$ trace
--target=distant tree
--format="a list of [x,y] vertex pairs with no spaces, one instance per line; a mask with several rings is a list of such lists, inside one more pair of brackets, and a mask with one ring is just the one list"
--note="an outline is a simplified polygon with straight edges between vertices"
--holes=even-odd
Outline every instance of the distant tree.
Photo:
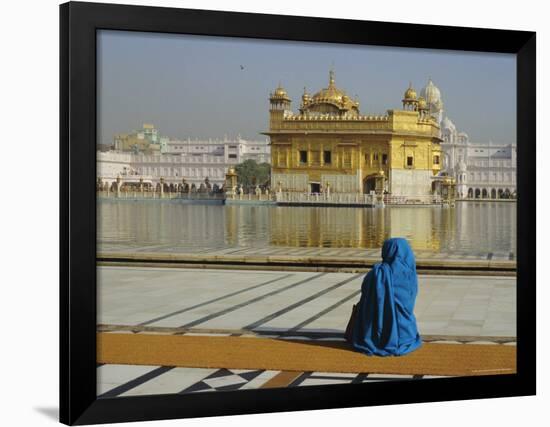
[[269,186],[271,169],[271,165],[268,163],[263,163],[259,164],[254,160],[250,159],[236,165],[235,170],[238,177],[238,184],[243,186],[245,188],[249,188],[256,185],[263,186]]

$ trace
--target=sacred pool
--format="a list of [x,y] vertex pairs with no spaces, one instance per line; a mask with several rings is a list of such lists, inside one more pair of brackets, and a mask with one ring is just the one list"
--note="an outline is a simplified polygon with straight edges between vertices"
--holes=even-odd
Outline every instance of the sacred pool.
[[114,245],[130,252],[138,248],[180,247],[197,251],[215,249],[248,247],[339,248],[379,248],[387,237],[406,237],[415,250],[451,253],[476,256],[491,254],[498,254],[514,259],[516,252],[516,202],[481,201],[457,202],[455,207],[427,206],[364,208],[305,207],[187,204],[175,201],[124,201],[116,200],[98,200],[98,242],[100,247]]

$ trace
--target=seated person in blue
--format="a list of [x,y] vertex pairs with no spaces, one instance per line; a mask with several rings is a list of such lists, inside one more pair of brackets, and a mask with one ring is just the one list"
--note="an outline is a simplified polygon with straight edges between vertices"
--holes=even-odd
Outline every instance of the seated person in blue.
[[346,338],[354,349],[367,355],[388,356],[397,356],[404,355],[413,351],[421,346],[421,339],[417,329],[416,321],[413,311],[418,288],[415,258],[411,248],[406,240],[402,238],[391,238],[384,242],[382,250],[382,262],[375,264],[362,283],[360,301],[354,308],[346,333]]

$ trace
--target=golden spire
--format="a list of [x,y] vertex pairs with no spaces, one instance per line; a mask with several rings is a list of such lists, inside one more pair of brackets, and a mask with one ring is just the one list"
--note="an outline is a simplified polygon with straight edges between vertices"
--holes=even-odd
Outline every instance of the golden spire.
[[329,87],[333,87],[335,85],[335,81],[334,74],[335,74],[333,68],[331,68],[329,72]]
[[302,97],[303,105],[304,105],[308,104],[311,100],[311,96],[310,95],[307,91],[306,87],[304,85],[304,91]]

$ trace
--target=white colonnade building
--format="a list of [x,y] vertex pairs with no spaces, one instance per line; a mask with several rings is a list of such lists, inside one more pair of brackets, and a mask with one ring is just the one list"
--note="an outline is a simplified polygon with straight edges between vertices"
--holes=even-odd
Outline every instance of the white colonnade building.
[[228,169],[246,160],[251,159],[259,163],[270,162],[270,147],[268,141],[248,141],[239,137],[233,140],[229,139],[219,140],[170,140],[161,137],[159,153],[112,150],[97,152],[97,176],[104,187],[110,187],[119,179],[126,183],[137,183],[141,182],[147,187],[155,188],[163,178],[165,184],[180,185],[184,179],[187,184],[194,185],[197,189],[208,178],[211,185],[223,186]]
[[454,178],[456,183],[456,195],[458,199],[490,199],[515,198],[517,190],[516,169],[517,148],[515,144],[507,143],[494,143],[490,141],[486,143],[472,142],[466,133],[459,131],[450,118],[445,115],[443,100],[439,88],[429,79],[428,84],[421,90],[421,95],[426,101],[432,115],[436,117],[439,122],[442,142],[441,146],[443,158],[442,170],[441,174],[446,174]]

